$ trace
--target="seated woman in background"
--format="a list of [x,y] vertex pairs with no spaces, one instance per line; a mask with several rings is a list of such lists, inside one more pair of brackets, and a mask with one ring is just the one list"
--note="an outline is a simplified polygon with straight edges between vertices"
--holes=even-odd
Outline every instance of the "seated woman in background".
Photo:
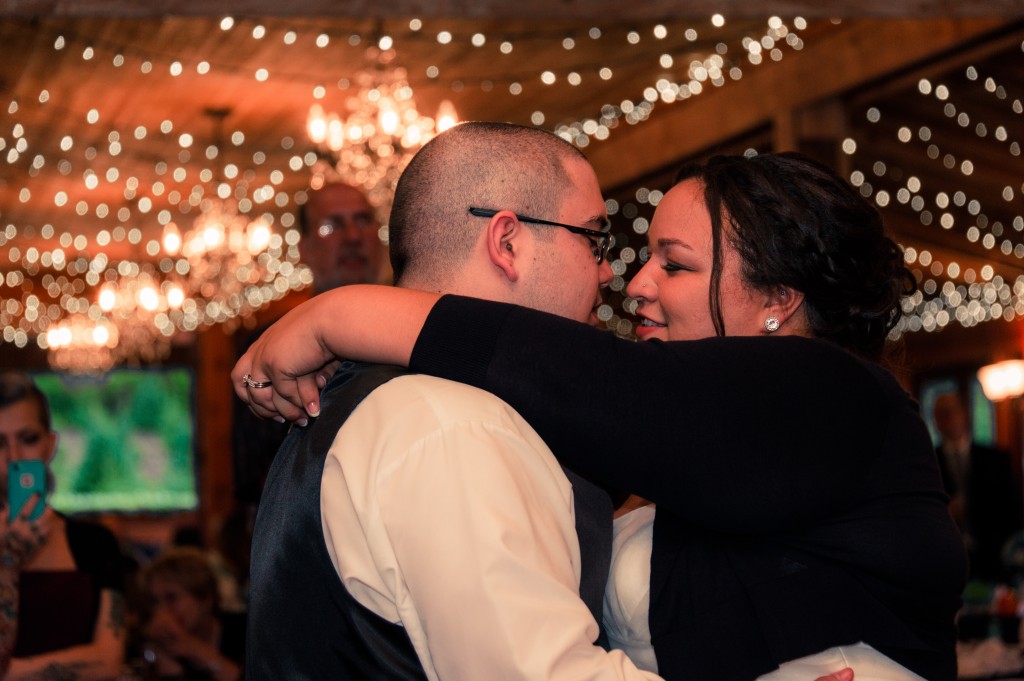
[[[325,293],[290,311],[249,349],[231,374],[236,390],[261,415],[300,420],[319,412],[317,370],[334,356],[400,365],[483,388],[505,400],[533,426],[564,465],[599,483],[636,494],[657,504],[646,558],[626,562],[645,569],[612,573],[612,580],[642,580],[628,588],[642,592],[649,580],[650,613],[623,612],[633,649],[652,643],[654,656],[644,655],[665,679],[800,679],[844,661],[860,679],[953,681],[956,677],[955,620],[966,575],[964,548],[947,510],[934,452],[916,403],[879,363],[889,332],[901,317],[901,299],[916,287],[898,246],[885,236],[878,212],[834,172],[795,153],[718,157],[684,172],[656,209],[649,233],[649,259],[627,288],[642,321],[636,344],[588,326],[525,308],[404,289],[352,285]],[[243,383],[243,374],[272,384]]]
[[[115,536],[103,527],[63,516],[47,507],[39,518],[28,519],[38,497],[30,498],[10,521],[8,505],[8,467],[11,461],[41,461],[48,464],[57,450],[57,436],[51,429],[49,406],[45,396],[25,372],[0,370],[0,537],[0,676],[8,681],[43,678],[108,679],[116,677],[122,670],[125,637],[120,556]],[[52,489],[53,479],[48,473],[48,484]]]
[[240,614],[220,612],[217,578],[207,556],[202,550],[189,547],[177,547],[166,550],[140,572],[141,588],[150,608],[142,627],[144,655],[157,679],[191,681],[236,681],[242,677],[245,643],[245,616]]

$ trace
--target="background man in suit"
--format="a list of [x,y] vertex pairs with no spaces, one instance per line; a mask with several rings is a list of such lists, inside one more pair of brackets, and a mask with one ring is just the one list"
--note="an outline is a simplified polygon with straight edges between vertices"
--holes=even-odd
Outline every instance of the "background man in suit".
[[301,261],[312,269],[314,294],[344,285],[381,282],[386,264],[386,250],[379,237],[380,225],[373,207],[360,189],[343,183],[332,182],[310,191],[308,201],[299,209],[298,218],[302,238],[299,244]]
[[[296,213],[301,235],[299,246],[301,261],[310,268],[313,276],[312,294],[316,295],[341,285],[390,282],[390,269],[387,264],[387,250],[379,237],[380,224],[374,208],[360,189],[340,182],[329,182],[317,189],[310,190],[307,202]],[[256,418],[241,401],[235,399],[233,437],[235,497],[244,504],[253,505],[258,502],[265,477],[271,462],[287,432],[288,425],[269,420]],[[239,356],[265,330],[265,326],[245,335],[238,351]]]
[[999,580],[1005,578],[1001,555],[1002,547],[1008,538],[1021,527],[1021,502],[1019,489],[1008,452],[979,444],[973,441],[969,415],[962,397],[957,393],[946,393],[937,397],[934,408],[934,421],[943,441],[936,449],[945,488],[950,497],[950,511],[962,532],[969,552],[972,579]]

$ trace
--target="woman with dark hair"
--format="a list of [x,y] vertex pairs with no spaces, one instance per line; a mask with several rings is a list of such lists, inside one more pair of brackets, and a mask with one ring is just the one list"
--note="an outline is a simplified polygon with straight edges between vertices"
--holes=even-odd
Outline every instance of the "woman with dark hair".
[[165,551],[144,568],[140,576],[142,590],[148,602],[149,612],[142,632],[145,639],[145,657],[157,679],[181,681],[236,681],[242,678],[242,664],[245,652],[245,616],[239,613],[225,613],[220,609],[217,577],[207,555],[200,549],[189,547],[174,547]]
[[[114,535],[101,526],[66,517],[46,507],[40,516],[32,518],[38,497],[34,495],[9,519],[8,467],[11,462],[40,461],[47,465],[57,451],[57,434],[51,430],[50,411],[46,397],[24,371],[0,371],[0,561],[0,676],[6,680],[49,678],[110,679],[121,673],[125,637],[120,556]],[[54,483],[47,468],[48,488]]]
[[[880,364],[888,333],[901,316],[900,302],[916,286],[897,245],[884,235],[879,214],[833,171],[793,153],[721,157],[686,170],[658,206],[649,232],[649,259],[627,288],[642,322],[636,335],[651,342],[632,343],[579,324],[535,311],[477,300],[387,288],[346,287],[297,307],[258,341],[232,372],[237,390],[261,415],[300,420],[318,413],[316,370],[336,356],[397,364],[490,390],[520,412],[566,466],[610,488],[626,490],[657,504],[633,525],[637,542],[620,533],[611,591],[649,589],[649,612],[606,623],[653,643],[658,673],[667,679],[798,679],[845,661],[864,679],[952,681],[956,676],[954,621],[966,572],[963,545],[948,513],[931,442],[914,401]],[[618,561],[624,550],[640,552],[639,560]],[[359,327],[336,320],[364,318]],[[606,428],[611,421],[631,428]]]

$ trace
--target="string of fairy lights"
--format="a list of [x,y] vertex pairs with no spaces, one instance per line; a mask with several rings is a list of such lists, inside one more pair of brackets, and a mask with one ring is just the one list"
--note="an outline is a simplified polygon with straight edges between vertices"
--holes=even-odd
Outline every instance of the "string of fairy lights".
[[[933,165],[944,170],[951,189],[928,187],[916,176],[891,177],[891,166],[883,161],[857,157],[857,140],[845,139],[842,149],[860,166],[851,173],[850,182],[882,209],[895,202],[915,212],[922,225],[959,233],[971,244],[980,242],[983,247],[1024,262],[1024,173],[1006,176],[1000,193],[1005,206],[988,206],[959,187],[961,180],[973,176],[978,166],[972,158],[960,158],[942,149],[942,131],[923,126],[915,130],[910,120],[895,122],[895,142],[912,148]],[[976,270],[953,261],[944,264],[926,249],[904,244],[905,258],[920,283],[918,292],[904,301],[904,316],[892,334],[895,338],[906,332],[939,330],[955,322],[967,327],[998,319],[1010,321],[1024,314],[1024,274],[1008,282],[988,264]],[[1022,119],[1019,125],[1011,129],[1004,125],[993,125],[969,112],[962,93],[955,93],[952,87],[921,78],[916,89],[918,96],[938,100],[951,126],[973,131],[980,142],[989,141],[1020,168],[1024,126],[1024,100],[973,65],[965,68],[966,81],[978,84],[999,105]],[[872,106],[864,113],[869,123],[879,126],[887,114]],[[1011,216],[1006,222],[989,216],[995,212]],[[1019,52],[1024,53],[1024,41]]]
[[[643,98],[635,101],[625,100],[616,105],[608,103],[602,107],[600,117],[558,125],[554,132],[584,149],[592,139],[605,140],[621,120],[630,125],[647,120],[657,103],[674,103],[701,94],[708,87],[722,87],[728,80],[739,81],[743,76],[743,69],[739,62],[726,63],[725,56],[728,52],[728,44],[716,43],[714,53],[699,60],[693,60],[688,64],[686,81],[674,81],[668,78],[661,78],[643,89]],[[776,16],[768,20],[768,31],[759,39],[745,37],[741,43],[747,62],[754,66],[764,63],[765,59],[775,62],[781,61],[784,53],[781,46],[785,45],[796,51],[804,48],[803,39]],[[673,67],[674,60],[670,53],[659,56],[659,65],[667,70]],[[531,122],[535,125],[542,125],[546,119],[540,111],[533,115]],[[663,38],[666,33],[665,26],[657,25],[652,32],[656,38]],[[807,27],[802,18],[794,20],[794,27],[801,30]],[[687,40],[696,40],[697,32],[691,28],[686,31]],[[546,71],[541,78],[546,82],[554,82],[554,74]],[[721,26],[725,19],[716,14],[712,19],[713,25]],[[628,36],[629,42],[639,42],[639,33],[632,31]],[[602,68],[599,72],[602,78],[610,76],[610,69]],[[567,78],[573,84],[574,72],[570,72]]]
[[[218,144],[203,145],[207,130],[185,130],[169,116],[155,129],[139,124],[103,129],[109,112],[74,107],[69,93],[43,89],[37,92],[15,92],[1,105],[9,121],[0,137],[0,167],[27,168],[22,186],[12,187],[18,203],[49,202],[68,213],[66,224],[27,224],[10,215],[0,215],[0,247],[8,250],[0,282],[0,324],[3,341],[24,348],[34,339],[58,367],[95,369],[126,361],[155,361],[167,355],[173,335],[213,324],[233,324],[273,300],[310,284],[310,273],[299,261],[294,216],[320,155],[295,131],[286,131],[277,144],[290,155],[281,167],[267,167],[278,150],[253,148],[244,130],[233,130]],[[509,54],[526,41],[558,40],[567,58],[539,72],[497,73],[475,81],[455,76],[446,82],[454,94],[471,87],[520,97],[537,87],[576,87],[590,79],[613,81],[617,64],[586,63],[570,58],[577,41],[612,40],[612,30],[592,27],[576,36],[553,32],[492,36],[428,29],[415,18],[399,36],[381,32],[380,28],[331,34],[312,25],[281,31],[257,21],[238,21],[229,17],[218,22],[221,31],[246,31],[253,41],[270,40],[274,34],[287,46],[311,40],[322,50],[334,45],[399,52],[410,41],[433,41],[439,49],[456,44],[497,45],[498,53]],[[651,52],[663,73],[681,72],[682,78],[629,85],[638,95],[607,103],[590,117],[556,123],[555,132],[580,146],[608,138],[619,124],[634,125],[646,121],[656,104],[684,100],[743,77],[745,69],[781,60],[785,49],[802,50],[802,18],[788,24],[773,16],[759,34],[744,37],[738,47],[709,41],[705,56],[677,65],[680,55],[654,48]],[[107,72],[112,80],[128,70],[146,75],[158,89],[165,78],[228,73],[261,83],[273,80],[307,83],[314,102],[329,95],[327,86],[281,64],[248,69],[225,58],[195,54],[156,54],[145,45],[115,44],[65,28],[52,36],[52,50]],[[204,234],[208,228],[187,223],[226,206],[232,214],[212,238],[226,243],[232,233],[239,239],[210,281],[192,281],[215,244],[196,249],[193,258],[180,249],[182,242]],[[103,183],[119,186],[124,205],[69,199],[70,191],[40,196],[31,183],[47,166],[91,190]],[[47,134],[20,117],[39,107],[69,119],[85,119],[92,127],[90,140],[63,135],[57,147],[47,148]],[[703,28],[657,24],[644,31],[626,30],[624,38],[629,45],[656,44],[674,33],[682,36],[689,56]],[[120,169],[117,159],[153,158],[150,176],[132,175]],[[110,222],[96,233],[75,233],[75,216]],[[140,253],[137,258],[114,260],[103,249],[121,243]],[[429,82],[445,82],[436,64],[420,65]],[[225,152],[235,150],[248,154],[252,163],[224,162]],[[535,109],[529,122],[547,126],[549,114]],[[48,242],[53,246],[21,248],[20,241],[31,238]],[[291,193],[284,188],[298,175],[303,189]],[[719,14],[710,18],[711,29],[723,27],[725,19]],[[258,249],[250,248],[254,232],[265,236]],[[632,255],[621,253],[615,266],[621,270]],[[197,175],[187,165],[195,160],[206,164]],[[352,78],[339,79],[338,89],[348,89]],[[632,59],[649,58],[647,52],[638,52]],[[170,139],[176,152],[165,152]],[[110,163],[100,171],[99,159]]]
[[[940,188],[926,187],[921,179],[913,175],[897,178],[892,163],[857,155],[861,146],[854,137],[843,141],[842,148],[856,166],[848,180],[883,211],[894,203],[911,209],[923,225],[949,231],[964,223],[963,239],[1020,260],[1024,268],[1024,163],[1019,174],[1006,176],[1000,193],[1005,205],[989,208],[1011,216],[1008,221],[991,218],[980,201],[961,188],[978,166],[971,158],[958,158],[942,149],[943,130],[919,126],[915,131],[913,121],[901,121],[892,126],[894,142],[903,145],[917,144],[923,158],[947,172],[948,184]],[[903,243],[905,260],[920,284],[917,292],[903,301],[904,315],[889,336],[895,340],[905,333],[940,331],[953,322],[968,327],[994,320],[1010,321],[1024,315],[1024,273],[1008,282],[987,263],[976,270],[953,261],[942,263],[927,249]],[[923,79],[917,85],[917,95],[940,101],[951,126],[972,130],[979,140],[994,143],[1009,160],[1021,159],[1024,123],[1012,129],[971,116],[949,86]],[[663,196],[662,189],[641,185],[630,198],[606,201],[609,215],[619,215],[627,226],[623,241],[629,242],[634,234],[642,238],[648,231],[651,215]],[[965,79],[980,84],[984,92],[1013,115],[1024,117],[1024,93],[1012,97],[1010,88],[1020,84],[1001,84],[981,73],[975,65],[964,69]],[[598,317],[620,336],[629,337],[634,330],[636,302],[624,296],[620,312],[611,304],[601,306]],[[626,244],[611,264],[615,276],[609,289],[621,293],[628,280],[627,272],[647,259],[646,245],[638,248]],[[885,115],[875,106],[863,114],[871,125],[880,125]],[[1020,43],[1020,57],[1024,62],[1024,42]],[[744,153],[757,153],[755,149],[746,149]]]
[[[0,271],[0,324],[3,341],[22,348],[35,340],[56,365],[69,368],[81,363],[81,347],[70,343],[77,325],[100,334],[100,342],[86,348],[103,366],[126,361],[157,361],[166,355],[173,335],[215,324],[232,325],[281,296],[309,285],[312,275],[299,261],[295,210],[303,201],[321,155],[298,129],[286,131],[270,147],[256,148],[243,129],[230,130],[218,143],[202,144],[209,130],[186,130],[170,115],[155,128],[139,124],[105,128],[106,111],[76,107],[66,93],[44,89],[37,92],[0,92],[0,108],[9,119],[0,134],[0,167],[25,169],[22,186],[8,185],[20,204],[45,201],[67,212],[66,224],[30,224],[0,213],[0,245],[8,256]],[[783,59],[787,50],[802,50],[804,20],[787,23],[773,16],[758,34],[744,37],[738,46],[707,39],[703,27],[658,24],[613,35],[608,28],[591,27],[571,36],[559,31],[490,35],[428,28],[415,18],[402,31],[362,30],[326,32],[312,23],[284,29],[254,20],[221,19],[220,31],[245,31],[252,41],[280,40],[285,47],[312,42],[321,50],[339,46],[397,53],[413,43],[497,49],[506,56],[530,41],[559,41],[566,57],[538,71],[497,71],[482,77],[443,73],[437,64],[418,64],[420,78],[458,94],[469,89],[526,98],[538,87],[576,87],[592,81],[615,81],[617,64],[574,61],[573,50],[581,41],[624,40],[638,49],[629,59],[655,59],[662,75],[650,83],[629,84],[633,95],[605,103],[590,115],[567,122],[537,108],[528,122],[549,128],[581,148],[610,137],[618,126],[643,124],[658,106],[682,101],[743,78],[745,70]],[[855,138],[842,145],[856,167],[848,179],[883,209],[894,203],[914,211],[923,225],[949,230],[967,220],[966,240],[1024,261],[1021,179],[1008,178],[1001,196],[1016,213],[1007,221],[991,219],[979,200],[956,188],[956,176],[971,177],[976,163],[943,151],[941,130],[917,129],[910,120],[896,125],[895,142],[918,149],[928,161],[949,172],[953,189],[933,189],[914,177],[890,178],[890,166],[882,160],[861,158]],[[1024,315],[1024,276],[1005,282],[989,265],[976,270],[938,261],[928,250],[905,244],[906,258],[921,282],[920,292],[904,303],[906,315],[894,334],[939,330],[955,321],[966,326]],[[52,49],[109,72],[110,79],[126,69],[146,75],[158,89],[166,78],[227,73],[258,83],[284,81],[306,85],[312,102],[326,99],[334,90],[320,80],[282,64],[243,66],[221,55],[155,53],[145,45],[116,44],[65,29],[52,36]],[[1021,156],[1020,126],[1012,130],[972,117],[949,86],[922,79],[917,94],[940,101],[951,125],[972,130],[1014,160]],[[203,257],[187,257],[180,244],[203,234],[198,218],[216,209],[229,208],[221,240],[233,233],[234,247],[215,273],[196,279]],[[91,190],[103,183],[119,186],[123,205],[71,199],[67,190],[41,196],[31,184],[48,167]],[[633,201],[608,200],[608,211],[642,240],[663,188],[638,187]],[[84,119],[94,127],[89,140],[64,136],[48,149],[46,134],[19,116],[39,107],[66,119]],[[965,74],[999,104],[1021,117],[1022,99],[1010,95],[1013,84],[998,83],[972,66]],[[623,292],[629,270],[645,258],[645,248],[623,243],[614,251],[612,291]],[[604,305],[598,316],[625,337],[632,333],[632,301],[623,296],[620,311]],[[118,159],[153,158],[149,176],[121,171]],[[110,224],[97,232],[75,233],[75,217],[92,217]],[[671,35],[690,45],[685,55],[656,47]],[[103,249],[128,244],[139,256],[114,260]],[[872,107],[865,115],[873,125],[895,116]],[[40,239],[53,246],[21,248],[24,238]],[[346,91],[356,79],[343,76],[336,88]],[[724,17],[710,17],[711,30],[725,25]],[[178,250],[168,247],[167,237],[177,234]],[[205,164],[198,173],[188,165],[196,161]],[[693,58],[697,43],[705,54]]]

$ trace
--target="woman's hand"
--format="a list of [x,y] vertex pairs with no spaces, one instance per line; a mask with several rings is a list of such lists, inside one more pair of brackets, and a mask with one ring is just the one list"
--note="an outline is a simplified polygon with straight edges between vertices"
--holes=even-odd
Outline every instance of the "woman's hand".
[[194,667],[206,670],[216,679],[237,679],[240,675],[240,669],[235,663],[223,656],[215,646],[188,633],[170,613],[162,609],[158,609],[145,628],[144,634],[151,643],[158,665],[162,663],[165,673],[171,672],[185,660]]
[[0,568],[19,570],[31,560],[46,542],[50,534],[54,516],[54,512],[48,506],[40,517],[34,520],[29,520],[29,516],[38,499],[38,493],[31,496],[20,513],[12,521],[8,521],[8,509],[6,505],[0,508]]
[[332,371],[324,368],[337,357],[406,366],[417,337],[430,310],[440,296],[435,293],[370,285],[352,285],[337,288],[319,295],[296,307],[267,329],[236,363],[230,377],[235,391],[257,416],[283,421],[288,420],[304,425],[307,418],[319,415],[319,392]]
[[144,629],[145,636],[156,644],[163,650],[176,657],[181,656],[181,651],[189,647],[189,641],[192,637],[183,629],[175,618],[166,610],[158,607]]
[[[335,359],[334,354],[319,341],[316,332],[317,321],[321,315],[319,309],[324,301],[318,296],[296,307],[262,333],[237,362],[231,374],[232,384],[237,394],[258,417],[295,421],[306,418],[311,401],[318,405],[319,387],[316,373]],[[318,409],[308,415],[316,416]]]

